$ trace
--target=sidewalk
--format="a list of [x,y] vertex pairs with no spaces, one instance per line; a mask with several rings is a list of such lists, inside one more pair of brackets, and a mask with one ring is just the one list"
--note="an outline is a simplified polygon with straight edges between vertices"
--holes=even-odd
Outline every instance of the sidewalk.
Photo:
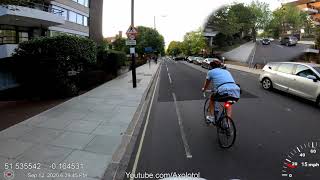
[[240,62],[244,62],[244,63],[248,62],[249,59],[255,47],[256,43],[252,42],[247,42],[239,47],[232,50],[223,54],[224,57],[228,60],[236,61]]
[[255,69],[243,66],[228,64],[226,64],[227,68],[233,69],[246,72],[260,75],[262,72],[262,70],[260,69]]
[[[131,75],[131,71],[86,93],[72,99],[38,115],[0,132],[0,141],[1,145],[0,152],[0,169],[1,173],[5,171],[5,163],[13,163],[12,169],[17,180],[32,179],[78,179],[93,180],[102,179],[107,168],[110,163],[118,162],[123,154],[119,153],[120,144],[125,140],[128,141],[127,129],[132,130],[132,119],[137,116],[140,103],[144,102],[144,97],[149,88],[153,78],[154,78],[160,63],[156,64],[152,64],[150,68],[148,64],[142,66],[137,69],[137,88],[132,88]],[[54,178],[58,176],[47,178],[37,178],[27,177],[32,173],[38,174],[43,173],[75,173],[78,178]],[[17,170],[19,164],[15,167],[17,162],[22,163],[41,163],[41,170],[28,169],[28,167],[23,170]],[[58,163],[67,163],[68,167]],[[79,179],[80,175],[88,177]],[[5,179],[1,174],[0,179]]]

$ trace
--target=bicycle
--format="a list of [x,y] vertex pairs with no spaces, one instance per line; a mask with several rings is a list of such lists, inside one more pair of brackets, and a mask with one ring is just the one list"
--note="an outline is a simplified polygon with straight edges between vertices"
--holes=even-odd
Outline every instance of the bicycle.
[[[227,97],[223,97],[220,99],[215,99],[217,104],[218,102],[220,106],[221,107],[219,111],[214,113],[216,123],[210,123],[212,124],[217,128],[218,142],[221,148],[228,148],[232,147],[236,139],[236,128],[234,122],[231,117],[229,117],[227,113],[227,109],[231,107],[232,105],[236,103],[236,100],[233,100]],[[204,117],[205,121],[206,121],[206,118],[209,113],[209,108],[210,96],[208,97],[206,96],[206,92],[209,93],[213,93],[212,90],[205,90],[207,91],[203,92],[203,96],[206,98],[204,106]],[[224,135],[228,141],[229,139],[232,141],[228,142],[224,143],[223,138]],[[206,123],[208,122],[204,122],[209,126],[209,125],[211,125]],[[220,103],[224,103],[223,105]]]

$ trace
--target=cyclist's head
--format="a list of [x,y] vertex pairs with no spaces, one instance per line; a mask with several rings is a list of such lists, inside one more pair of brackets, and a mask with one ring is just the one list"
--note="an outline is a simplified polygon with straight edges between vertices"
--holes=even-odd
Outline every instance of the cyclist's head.
[[220,60],[216,59],[214,59],[211,63],[210,61],[210,65],[212,69],[216,68],[220,68],[222,64]]

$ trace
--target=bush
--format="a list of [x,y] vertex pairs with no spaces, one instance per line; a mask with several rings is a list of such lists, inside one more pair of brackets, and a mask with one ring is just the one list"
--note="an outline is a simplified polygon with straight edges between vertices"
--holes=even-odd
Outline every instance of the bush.
[[68,72],[71,71],[76,72],[76,74],[80,73],[88,65],[96,63],[96,46],[94,42],[86,38],[65,35],[52,37],[42,37],[21,43],[15,51],[14,57],[17,64],[17,80],[36,96],[58,95],[59,96],[73,96],[78,94],[79,75],[72,76],[68,76]]
[[113,75],[117,76],[118,69],[122,66],[124,66],[127,58],[125,53],[120,51],[108,50],[100,49],[98,53],[97,64],[98,64],[98,68],[106,72],[106,73],[110,73]]

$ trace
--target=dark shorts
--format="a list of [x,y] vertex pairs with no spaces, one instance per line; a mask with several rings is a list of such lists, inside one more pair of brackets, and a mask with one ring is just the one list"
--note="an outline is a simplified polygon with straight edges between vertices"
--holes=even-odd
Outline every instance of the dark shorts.
[[219,102],[235,101],[237,102],[239,99],[240,98],[236,98],[228,94],[213,93],[211,96],[211,100],[213,100]]

